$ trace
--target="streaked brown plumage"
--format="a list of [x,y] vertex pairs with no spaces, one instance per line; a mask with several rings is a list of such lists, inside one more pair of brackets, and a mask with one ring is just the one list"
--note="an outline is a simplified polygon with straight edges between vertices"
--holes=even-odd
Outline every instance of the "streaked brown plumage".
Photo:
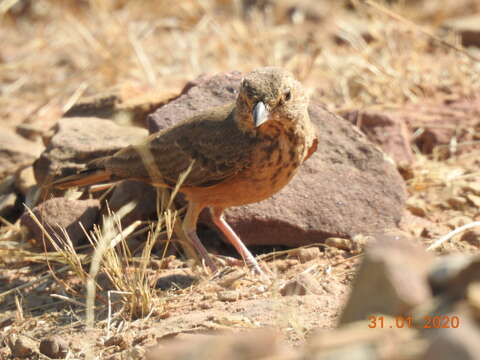
[[161,187],[173,187],[182,173],[191,168],[180,189],[186,196],[189,202],[188,210],[183,225],[186,234],[210,268],[214,270],[215,266],[196,234],[196,224],[200,211],[206,207],[210,208],[215,223],[246,261],[261,271],[255,259],[224,220],[221,214],[225,208],[261,201],[276,193],[290,181],[299,166],[315,151],[317,143],[315,132],[308,115],[308,98],[300,83],[288,72],[279,68],[268,67],[258,69],[246,75],[242,81],[236,103],[206,111],[170,128],[151,135],[138,145],[128,146],[111,156],[91,161],[84,172],[55,181],[53,185],[59,188],[88,185],[101,182],[127,179],[143,181]]

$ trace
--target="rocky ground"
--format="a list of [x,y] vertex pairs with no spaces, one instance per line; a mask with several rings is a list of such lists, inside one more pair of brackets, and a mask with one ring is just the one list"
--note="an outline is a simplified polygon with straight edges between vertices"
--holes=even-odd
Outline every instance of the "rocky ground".
[[[478,359],[480,327],[480,174],[479,170],[480,88],[480,6],[476,1],[463,0],[440,5],[435,1],[343,2],[315,1],[239,1],[177,2],[82,1],[73,3],[43,0],[0,3],[0,172],[0,359],[26,358],[117,359]],[[181,235],[177,236],[176,223],[185,210],[182,198],[134,181],[63,192],[45,186],[54,176],[72,174],[87,161],[108,154],[209,107],[233,101],[243,72],[266,64],[288,67],[311,92],[310,115],[318,130],[319,148],[287,187],[268,201],[228,210],[227,219],[273,275],[268,282],[248,272],[214,230],[207,213],[202,216],[198,234],[222,269],[215,275],[184,255]]]

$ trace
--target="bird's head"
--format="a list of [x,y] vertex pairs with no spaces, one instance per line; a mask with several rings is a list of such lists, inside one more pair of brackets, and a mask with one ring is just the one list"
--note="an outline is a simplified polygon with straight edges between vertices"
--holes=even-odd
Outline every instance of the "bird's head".
[[297,122],[302,121],[307,114],[308,102],[308,97],[302,85],[295,79],[291,73],[283,69],[275,67],[265,67],[253,71],[247,74],[243,79],[240,86],[239,93],[236,106],[237,110],[237,120],[240,126],[245,130],[256,134],[261,133],[268,133],[271,129],[280,126],[287,128],[295,126]]

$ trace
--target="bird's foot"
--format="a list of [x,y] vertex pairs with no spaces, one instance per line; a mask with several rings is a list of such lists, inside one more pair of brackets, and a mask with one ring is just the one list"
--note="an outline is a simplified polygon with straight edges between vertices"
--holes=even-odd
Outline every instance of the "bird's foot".
[[263,278],[269,279],[274,275],[270,269],[263,263],[258,263],[255,258],[252,257],[253,261],[251,262],[247,261],[243,259],[238,259],[230,257],[221,257],[225,265],[229,266],[242,267],[246,265],[258,275]]
[[185,233],[199,254],[202,259],[212,272],[213,273],[217,272],[218,269],[213,260],[201,242],[197,235],[196,231],[186,231]]

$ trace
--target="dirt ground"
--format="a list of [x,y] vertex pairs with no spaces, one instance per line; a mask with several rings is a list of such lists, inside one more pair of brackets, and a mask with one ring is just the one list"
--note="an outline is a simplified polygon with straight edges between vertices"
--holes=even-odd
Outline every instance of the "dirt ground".
[[[474,0],[448,1],[441,5],[435,1],[389,1],[383,9],[362,1],[205,1],[125,1],[93,0],[71,1],[17,1],[5,14],[0,2],[0,129],[24,129],[43,134],[80,98],[116,91],[128,95],[154,90],[166,98],[179,92],[186,83],[201,74],[233,70],[245,71],[268,64],[282,66],[292,71],[310,91],[311,96],[339,115],[354,110],[401,113],[407,120],[408,144],[413,161],[398,166],[408,188],[408,201],[400,229],[426,247],[441,236],[460,226],[480,220],[479,158],[480,100],[480,52],[478,48],[464,49],[458,36],[444,27],[448,21],[480,11],[480,5]],[[142,278],[149,289],[126,287],[124,292],[118,290],[118,284],[101,271],[96,279],[102,287],[97,291],[94,328],[87,325],[89,307],[86,293],[90,260],[77,268],[59,252],[44,253],[24,236],[18,222],[0,225],[0,359],[11,357],[7,344],[10,334],[23,334],[37,342],[53,334],[62,336],[74,358],[123,359],[127,347],[145,348],[162,340],[188,334],[221,333],[263,327],[275,327],[292,346],[300,346],[315,328],[335,328],[362,256],[362,247],[343,249],[323,244],[313,248],[280,250],[266,248],[260,257],[274,273],[274,282],[266,283],[243,267],[227,266],[215,276],[189,261],[156,253],[140,267],[138,259],[131,258],[117,266],[132,276],[127,279]],[[456,236],[434,251],[438,256],[450,253],[479,253],[480,231],[473,229]],[[316,287],[315,294],[282,296],[281,286],[300,274],[310,274]],[[435,135],[428,150],[418,140],[427,130]],[[91,255],[91,248],[76,251],[82,261]],[[437,135],[437,129],[453,128],[451,133]],[[128,347],[113,338],[119,334]],[[442,119],[436,126],[428,122]]]

